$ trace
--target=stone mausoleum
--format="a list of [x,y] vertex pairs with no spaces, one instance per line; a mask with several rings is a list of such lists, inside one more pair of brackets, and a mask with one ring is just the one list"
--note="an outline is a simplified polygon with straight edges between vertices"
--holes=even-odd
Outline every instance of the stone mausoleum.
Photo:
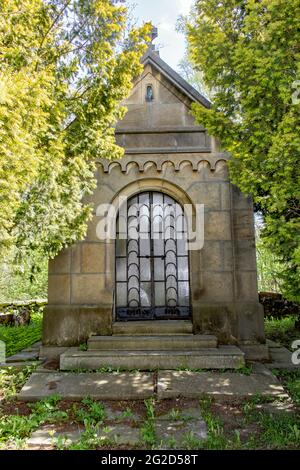
[[[264,334],[263,309],[258,300],[253,206],[251,199],[244,196],[229,180],[227,164],[229,156],[222,151],[217,140],[208,134],[203,126],[196,124],[191,112],[191,105],[196,102],[208,108],[211,104],[164,62],[151,47],[143,58],[144,71],[135,83],[130,96],[125,102],[128,112],[116,129],[117,143],[125,149],[125,156],[118,161],[104,160],[98,162],[97,171],[98,186],[91,199],[94,206],[94,214],[84,240],[65,250],[49,263],[49,297],[44,319],[42,356],[60,354],[60,369],[88,368],[95,369],[105,366],[143,369],[188,367],[193,368],[239,367],[247,359],[266,359],[268,355]],[[119,199],[126,201],[127,224],[136,223],[137,240],[128,233],[127,239],[120,237],[117,222],[115,239],[100,239],[96,231],[104,216],[96,211],[100,205],[111,204],[118,220]],[[192,208],[192,223],[195,223],[196,206],[204,204],[204,243],[202,248],[189,250],[184,235],[188,229],[183,209],[186,205]],[[177,241],[171,215],[168,222],[172,229],[168,240],[155,239],[152,232],[166,206],[170,213],[175,206],[183,222],[180,230],[182,237]],[[89,348],[85,351],[80,345],[87,342]]]

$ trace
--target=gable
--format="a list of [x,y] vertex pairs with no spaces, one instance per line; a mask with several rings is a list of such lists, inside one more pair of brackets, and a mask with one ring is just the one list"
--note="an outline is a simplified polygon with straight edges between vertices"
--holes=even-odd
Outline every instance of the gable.
[[[128,128],[147,128],[166,127],[170,126],[180,127],[195,126],[194,119],[190,112],[192,102],[198,102],[206,107],[210,107],[210,103],[183,79],[161,59],[156,53],[148,52],[143,60],[144,70],[142,74],[136,81],[129,97],[124,103],[128,110],[124,119],[119,123],[118,127],[123,129]],[[153,89],[154,98],[152,102],[147,102],[146,98],[147,88],[150,84]]]
[[[135,82],[130,95],[123,103],[127,107],[127,112],[123,120],[118,123],[116,130],[116,138],[119,145],[125,148],[126,153],[150,153],[170,151],[170,149],[177,151],[209,151],[210,140],[204,128],[196,123],[191,111],[192,102],[198,102],[209,107],[210,103],[191,87],[173,71],[169,72],[166,65],[158,56],[152,60],[153,53],[149,53],[144,60],[144,69],[142,74]],[[146,100],[147,89],[150,85],[153,92],[153,101]],[[160,66],[160,62],[165,65],[164,69]]]

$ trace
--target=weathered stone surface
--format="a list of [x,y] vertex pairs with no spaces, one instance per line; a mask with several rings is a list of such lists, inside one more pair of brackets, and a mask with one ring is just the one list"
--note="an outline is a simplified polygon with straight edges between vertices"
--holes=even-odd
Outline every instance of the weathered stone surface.
[[39,352],[39,356],[41,359],[54,360],[59,360],[59,356],[68,349],[68,347],[48,346],[41,346]]
[[167,413],[160,415],[156,415],[156,419],[160,421],[183,421],[187,422],[193,420],[198,420],[198,421],[202,419],[199,406],[197,407],[185,408],[178,410],[179,409],[174,409],[170,411]]
[[57,372],[53,373],[33,373],[17,397],[23,401],[37,401],[55,394],[60,395],[63,399],[70,400],[80,400],[87,396],[97,400],[134,400],[147,398],[153,395],[154,389],[153,374],[139,373],[134,374],[126,373],[118,373],[114,374],[104,373],[68,373]]
[[186,444],[192,440],[197,441],[201,441],[207,439],[207,428],[206,423],[202,420],[184,421],[164,420],[160,420],[155,423],[155,431],[157,440],[160,446],[174,448],[183,448]]
[[229,182],[225,182],[220,184],[221,194],[221,210],[231,210],[231,194],[230,190],[231,186]]
[[171,351],[176,350],[195,350],[203,348],[217,348],[217,340],[215,336],[211,335],[194,335],[182,335],[170,336],[172,335],[165,336],[161,335],[153,336],[124,336],[126,335],[118,336],[92,336],[88,341],[88,350],[123,350],[127,351],[132,350],[161,350],[159,351],[167,350]]
[[82,246],[82,254],[81,252],[82,259],[81,263],[82,269],[82,273],[106,273],[105,267],[106,269],[105,258],[105,244],[95,243],[83,243]]
[[141,441],[139,428],[135,428],[125,424],[110,424],[103,427],[98,431],[97,435],[100,441],[108,441],[116,444],[117,445],[126,445],[133,446],[138,445]]
[[221,210],[221,185],[217,183],[208,183],[198,182],[193,184],[188,190],[189,196],[200,204],[204,204],[205,211],[212,210],[216,211]]
[[281,344],[269,339],[266,339],[266,343],[269,348],[281,348],[282,346]]
[[112,408],[112,407],[105,405],[105,421],[115,421],[117,422],[127,420],[125,421],[130,421],[134,424],[135,424],[141,421],[141,417],[137,414],[132,412],[130,409],[118,410]]
[[54,345],[59,346],[69,346],[78,345],[86,341],[91,334],[111,335],[111,308],[104,305],[99,307],[91,306],[84,306],[80,307],[74,306],[50,306],[45,309],[43,321],[43,342],[44,346]]
[[282,401],[278,400],[280,401],[275,401],[271,403],[267,403],[261,404],[256,405],[256,409],[265,413],[268,413],[275,416],[281,415],[292,414],[296,414],[297,412],[297,408],[293,403],[291,400],[286,400]]
[[54,446],[58,440],[62,443],[67,446],[79,440],[83,429],[75,429],[71,431],[63,432],[58,431],[55,427],[55,425],[48,425],[33,432],[31,436],[26,443],[29,449],[32,447],[49,447]]
[[233,274],[230,272],[213,272],[207,271],[203,273],[203,290],[200,298],[204,303],[213,298],[214,298],[214,302],[230,302],[234,300],[233,291]]
[[71,263],[70,272],[73,273],[81,273],[81,248],[82,244],[80,243],[79,243],[71,247]]
[[172,398],[180,396],[192,398],[197,398],[204,394],[212,396],[218,400],[242,399],[259,394],[267,396],[282,397],[288,397],[282,386],[275,376],[267,376],[263,374],[252,374],[249,376],[236,373],[232,373],[202,372],[198,373],[192,372],[185,372],[167,371],[158,373],[158,397],[161,399]]
[[223,250],[223,241],[205,241],[203,248],[201,251],[201,264],[199,267],[203,271],[223,271],[223,263],[224,259]]
[[6,358],[6,362],[8,363],[17,362],[24,362],[33,361],[37,360],[39,356],[39,352],[37,350],[35,351],[31,351],[27,352],[23,351],[11,356]]
[[257,274],[255,270],[253,270],[251,271],[237,271],[235,276],[236,282],[236,296],[237,300],[244,301],[252,301],[256,300],[258,302]]
[[35,343],[34,343],[30,346],[23,349],[22,351],[24,352],[39,351],[40,347],[41,347],[42,343],[43,342],[39,341]]
[[49,259],[49,273],[52,274],[67,274],[70,272],[71,262],[71,250],[72,249],[68,248],[63,250],[53,259]]
[[197,334],[214,334],[218,339],[219,344],[237,344],[238,326],[238,319],[235,308],[234,303],[219,303],[211,304],[207,303],[205,304],[198,300],[193,309],[194,332]]
[[0,324],[6,326],[10,326],[14,325],[14,314],[12,313],[6,313],[2,312],[4,313],[0,313]]
[[275,346],[271,345],[269,348],[270,358],[270,362],[264,365],[270,369],[295,370],[300,370],[300,364],[294,364],[292,360],[292,355],[293,353],[284,347],[279,346],[275,344]]
[[[237,240],[234,245],[235,263],[236,269],[239,271],[253,271],[256,278],[256,262],[255,239],[247,239],[245,240]],[[254,287],[257,289],[257,286]],[[256,291],[255,294],[256,296]]]
[[60,370],[67,370],[82,369],[95,370],[105,367],[118,368],[129,370],[139,369],[137,370],[172,369],[186,368],[191,369],[203,369],[238,368],[244,365],[244,354],[241,350],[234,346],[222,346],[218,348],[210,348],[194,350],[152,351],[124,351],[120,350],[92,351],[80,351],[75,348],[71,348],[60,356]]
[[124,322],[117,322],[113,323],[112,328],[113,335],[134,335],[132,336],[141,335],[164,335],[168,334],[173,336],[174,335],[178,335],[191,334],[193,331],[193,324],[189,321],[181,321],[176,320],[172,321],[166,320],[167,321],[152,322],[154,321]]
[[66,305],[70,304],[71,282],[71,278],[69,274],[51,274],[49,276],[48,295],[48,299],[49,305]]
[[107,274],[100,273],[98,274],[72,275],[71,279],[72,281],[72,297],[71,295],[72,304],[83,305],[87,305],[108,304],[112,302],[112,298],[111,283],[108,283],[108,278]]
[[205,240],[231,240],[231,230],[230,211],[212,211],[205,214],[205,219],[204,234]]
[[237,317],[239,322],[239,343],[242,345],[250,345],[265,344],[264,322],[263,311],[263,307],[257,302],[240,302],[236,304]]
[[241,210],[233,212],[233,226],[236,240],[254,239],[255,235],[254,230],[254,214],[252,210]]
[[246,360],[252,361],[259,360],[269,360],[269,349],[267,345],[265,344],[253,344],[251,345],[241,345],[239,346],[241,350],[245,353],[245,356]]
[[35,361],[37,360],[33,361],[26,361],[7,363],[0,363],[0,369],[8,369],[18,372],[29,367],[36,366],[37,364],[41,364],[41,361]]
[[[82,433],[84,432],[84,427],[72,426],[73,429],[63,432],[55,425],[48,425],[40,428],[32,433],[31,437],[27,440],[26,444],[28,448],[35,448],[54,447],[58,444],[68,447],[68,446],[79,441]],[[112,443],[116,445],[124,445],[135,446],[141,444],[140,433],[140,429],[137,427],[133,427],[127,424],[118,423],[116,424],[100,425],[97,433],[97,437],[99,440],[99,444]]]

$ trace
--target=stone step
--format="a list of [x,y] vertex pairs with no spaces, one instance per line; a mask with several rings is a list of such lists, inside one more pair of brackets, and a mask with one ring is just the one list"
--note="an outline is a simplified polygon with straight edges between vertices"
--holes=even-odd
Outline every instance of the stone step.
[[139,321],[117,322],[114,323],[112,329],[113,335],[137,336],[150,335],[168,335],[172,336],[177,335],[193,334],[193,325],[191,321],[187,320],[158,320],[156,321]]
[[188,350],[196,350],[206,348],[217,348],[217,338],[212,335],[194,335],[179,335],[171,336],[167,335],[149,336],[92,336],[88,341],[88,350],[107,350],[117,351],[124,350],[131,351],[142,350],[146,351],[153,350],[159,351]]
[[245,365],[244,354],[240,349],[235,346],[221,346],[218,348],[205,348],[197,350],[154,351],[128,351],[124,350],[116,351],[109,351],[105,350],[101,351],[81,351],[76,348],[70,348],[60,356],[60,370],[97,370],[103,368],[113,368],[125,370],[152,370],[159,369],[163,370],[192,369],[235,369]]

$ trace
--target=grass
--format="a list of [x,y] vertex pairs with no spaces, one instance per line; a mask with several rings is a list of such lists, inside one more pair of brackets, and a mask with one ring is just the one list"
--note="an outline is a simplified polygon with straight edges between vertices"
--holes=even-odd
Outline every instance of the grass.
[[14,398],[15,396],[21,389],[27,380],[34,370],[36,366],[29,366],[19,371],[16,370],[12,367],[7,368],[3,369],[0,369],[0,395],[1,399],[10,400]]
[[207,440],[201,443],[201,448],[208,450],[224,450],[228,448],[232,448],[231,442],[226,438],[224,433],[223,424],[220,418],[213,415],[211,408],[214,400],[209,397],[204,397],[199,401],[201,412],[201,414],[207,425],[208,436]]
[[300,331],[295,328],[296,317],[291,315],[280,319],[276,319],[272,317],[265,319],[265,329],[266,337],[271,340],[277,342],[291,350],[291,345],[293,341],[300,338]]
[[293,401],[296,405],[300,406],[300,370],[291,371],[287,370],[273,370],[272,372],[274,373],[283,384],[286,389],[291,397]]
[[0,448],[7,448],[7,446],[11,446],[19,448],[23,447],[27,438],[31,435],[34,430],[38,429],[41,425],[61,422],[68,420],[68,413],[58,409],[59,396],[53,395],[53,396],[33,404],[28,405],[32,412],[28,415],[2,415],[0,422]]
[[84,398],[81,403],[86,407],[80,408],[74,407],[74,414],[77,420],[85,425],[88,424],[91,426],[94,425],[94,426],[104,421],[105,415],[105,410],[103,404],[95,401],[89,398]]
[[202,415],[206,422],[208,430],[208,439],[200,444],[198,448],[209,450],[250,449],[267,449],[272,450],[287,449],[300,449],[300,416],[296,414],[279,413],[274,415],[266,411],[257,411],[257,404],[268,403],[273,399],[270,397],[264,397],[256,396],[246,401],[243,406],[243,415],[240,425],[245,430],[250,423],[255,424],[256,430],[252,432],[245,441],[241,441],[241,434],[239,428],[227,433],[225,431],[224,424],[221,419],[213,414],[211,409],[213,402],[210,398],[205,398],[199,401]]
[[34,311],[31,315],[31,319],[29,325],[19,326],[0,326],[0,340],[4,341],[6,346],[6,353],[7,357],[15,354],[25,348],[30,346],[34,343],[41,340],[42,334],[42,325],[43,309],[41,306],[38,310]]
[[243,408],[245,416],[245,423],[253,423],[260,428],[260,432],[253,437],[247,445],[248,448],[256,448],[277,450],[300,449],[300,415],[293,413],[287,413],[283,412],[274,414],[264,411],[258,411],[256,407],[259,404],[272,402],[272,397],[253,397],[244,404]]
[[155,448],[154,447],[156,443],[155,422],[155,400],[154,398],[150,398],[144,401],[144,402],[146,409],[146,419],[144,422],[140,431],[141,435],[141,439],[143,443],[150,447]]

